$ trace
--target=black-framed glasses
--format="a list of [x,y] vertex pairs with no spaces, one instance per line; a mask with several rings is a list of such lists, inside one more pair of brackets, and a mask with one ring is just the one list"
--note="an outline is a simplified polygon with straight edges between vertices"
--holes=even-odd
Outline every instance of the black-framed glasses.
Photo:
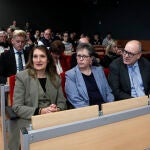
[[127,53],[128,57],[132,57],[140,53],[141,52],[136,53],[132,53],[127,51],[124,49],[122,51],[123,56],[124,55],[126,55]]
[[79,55],[78,53],[77,58],[80,59],[82,58],[83,60],[88,58],[89,57],[91,56],[83,55]]

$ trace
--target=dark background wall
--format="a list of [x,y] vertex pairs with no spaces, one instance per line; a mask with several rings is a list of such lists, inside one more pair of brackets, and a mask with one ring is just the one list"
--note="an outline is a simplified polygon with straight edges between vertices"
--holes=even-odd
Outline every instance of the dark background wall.
[[99,4],[95,5],[89,7],[91,11],[89,11],[82,16],[85,16],[81,19],[82,21],[82,27],[81,27],[84,31],[88,30],[88,32],[93,32],[94,30],[98,31],[104,35],[107,31],[112,31],[112,32],[116,38],[123,39],[137,39],[150,40],[150,1],[144,0],[140,1],[134,0],[122,0],[118,1],[115,1],[108,3],[107,2],[102,5]]
[[150,11],[149,6],[150,8],[150,2],[147,0],[138,1],[136,0],[80,0],[55,0],[53,1],[43,0],[39,2],[30,0],[23,1],[19,0],[0,0],[0,27],[6,27],[10,25],[14,19],[17,21],[18,26],[23,27],[27,19],[31,22],[34,29],[38,28],[43,30],[47,27],[51,27],[55,31],[62,31],[66,30],[79,32],[83,32],[91,34],[98,32],[104,36],[108,31],[112,32],[115,38],[120,39],[135,39],[150,40]]

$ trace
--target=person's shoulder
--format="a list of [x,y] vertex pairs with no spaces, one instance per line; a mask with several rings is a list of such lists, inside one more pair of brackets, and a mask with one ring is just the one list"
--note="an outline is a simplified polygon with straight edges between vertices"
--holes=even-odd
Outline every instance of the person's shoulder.
[[1,53],[0,57],[2,58],[3,57],[7,57],[13,54],[13,52],[14,54],[13,49],[11,49],[6,51],[5,51]]
[[76,68],[76,66],[71,69],[66,71],[66,74],[73,74],[75,72]]
[[118,65],[124,62],[123,61],[123,60],[121,56],[113,60],[110,64],[110,66],[113,65]]
[[150,64],[150,61],[146,58],[142,57],[138,60],[141,61],[143,63],[145,63]]
[[104,68],[101,66],[92,66],[91,69],[94,70],[102,70]]
[[29,77],[28,69],[24,69],[26,70],[21,71],[16,74],[16,77],[23,79],[27,78],[28,77]]
[[77,70],[79,70],[77,66],[76,66],[71,69],[67,71],[66,70],[66,74],[65,72],[66,76],[71,77],[69,78],[74,78],[76,74]]

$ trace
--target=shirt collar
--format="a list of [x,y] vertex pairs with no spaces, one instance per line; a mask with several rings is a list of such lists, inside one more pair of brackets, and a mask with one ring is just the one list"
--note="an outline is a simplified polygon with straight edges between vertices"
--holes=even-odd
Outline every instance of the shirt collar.
[[19,51],[14,48],[13,47],[14,51],[14,52],[16,55],[18,51],[19,52],[23,53],[23,50]]
[[135,64],[131,65],[127,65],[128,68],[132,68],[133,67],[134,68],[138,66],[138,60]]

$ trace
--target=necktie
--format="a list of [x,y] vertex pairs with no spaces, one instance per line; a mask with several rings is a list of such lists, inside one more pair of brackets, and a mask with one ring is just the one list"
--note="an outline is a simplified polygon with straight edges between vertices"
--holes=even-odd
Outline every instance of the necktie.
[[140,82],[138,76],[138,75],[135,70],[136,66],[132,66],[131,69],[131,76],[134,88],[136,92],[137,97],[142,96],[146,95],[145,94],[140,84]]
[[19,71],[23,70],[23,65],[22,58],[21,54],[22,56],[22,52],[17,52],[18,56],[18,69]]

